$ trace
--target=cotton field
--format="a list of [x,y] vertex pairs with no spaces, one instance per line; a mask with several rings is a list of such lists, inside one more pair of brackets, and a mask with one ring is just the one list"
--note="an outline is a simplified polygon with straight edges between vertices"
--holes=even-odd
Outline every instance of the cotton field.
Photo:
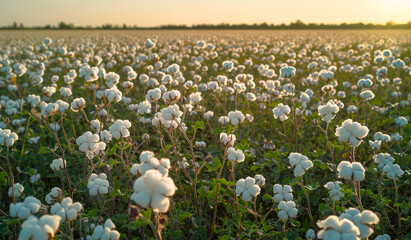
[[411,239],[410,189],[411,137],[410,110],[411,92],[411,32],[407,30],[345,31],[196,31],[48,31],[3,31],[0,38],[0,233],[4,239],[34,240],[55,239],[296,239],[352,240],[357,239]]

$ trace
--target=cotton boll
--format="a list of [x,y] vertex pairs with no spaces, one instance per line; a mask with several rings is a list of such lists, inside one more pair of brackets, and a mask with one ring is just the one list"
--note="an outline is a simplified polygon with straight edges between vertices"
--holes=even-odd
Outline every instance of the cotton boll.
[[247,179],[241,179],[237,181],[236,186],[236,194],[237,196],[241,195],[241,196],[244,201],[251,201],[252,199],[252,197],[256,197],[260,192],[260,187],[256,184],[255,183],[255,179],[250,177],[245,178]]

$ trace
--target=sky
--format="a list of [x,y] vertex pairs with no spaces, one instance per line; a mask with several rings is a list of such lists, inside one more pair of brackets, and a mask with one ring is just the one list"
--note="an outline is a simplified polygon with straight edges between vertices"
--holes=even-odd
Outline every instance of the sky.
[[22,23],[26,26],[43,26],[47,24],[56,25],[61,21],[79,26],[100,26],[107,23],[120,25],[124,23],[128,25],[135,25],[143,27],[156,26],[172,24],[181,25],[228,23],[233,24],[245,23],[249,24],[258,23],[278,24],[294,22],[298,19],[306,23],[353,23],[357,22],[370,23],[384,23],[391,21],[398,23],[405,23],[411,21],[411,0],[275,0],[0,0],[0,26],[10,25],[14,22]]

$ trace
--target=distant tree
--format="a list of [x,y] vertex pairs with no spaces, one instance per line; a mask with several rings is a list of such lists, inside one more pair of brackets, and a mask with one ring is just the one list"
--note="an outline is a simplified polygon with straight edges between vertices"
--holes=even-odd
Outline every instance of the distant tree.
[[58,28],[61,29],[70,29],[74,28],[74,25],[72,23],[68,24],[66,24],[66,23],[62,21],[58,23]]
[[124,23],[122,27],[123,29],[127,29],[127,25]]
[[23,29],[24,27],[23,23],[20,23],[19,28]]
[[18,27],[17,22],[13,22],[12,28],[15,29],[19,28]]

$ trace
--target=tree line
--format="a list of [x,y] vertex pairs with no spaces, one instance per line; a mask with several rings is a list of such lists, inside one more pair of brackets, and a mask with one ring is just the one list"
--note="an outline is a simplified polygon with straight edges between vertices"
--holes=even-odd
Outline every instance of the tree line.
[[199,24],[190,26],[186,25],[163,25],[155,27],[142,27],[135,25],[130,25],[124,24],[120,25],[116,24],[104,24],[100,26],[76,26],[71,23],[60,22],[56,25],[51,25],[49,24],[42,26],[24,27],[23,23],[14,22],[12,25],[0,27],[0,29],[87,29],[118,29],[144,30],[159,29],[231,29],[305,29],[411,29],[411,20],[407,23],[402,23],[386,22],[385,24],[361,23],[363,22],[355,23],[325,24],[323,23],[305,23],[300,20],[287,24],[270,24],[266,23],[254,24],[229,24],[225,23],[217,24]]

